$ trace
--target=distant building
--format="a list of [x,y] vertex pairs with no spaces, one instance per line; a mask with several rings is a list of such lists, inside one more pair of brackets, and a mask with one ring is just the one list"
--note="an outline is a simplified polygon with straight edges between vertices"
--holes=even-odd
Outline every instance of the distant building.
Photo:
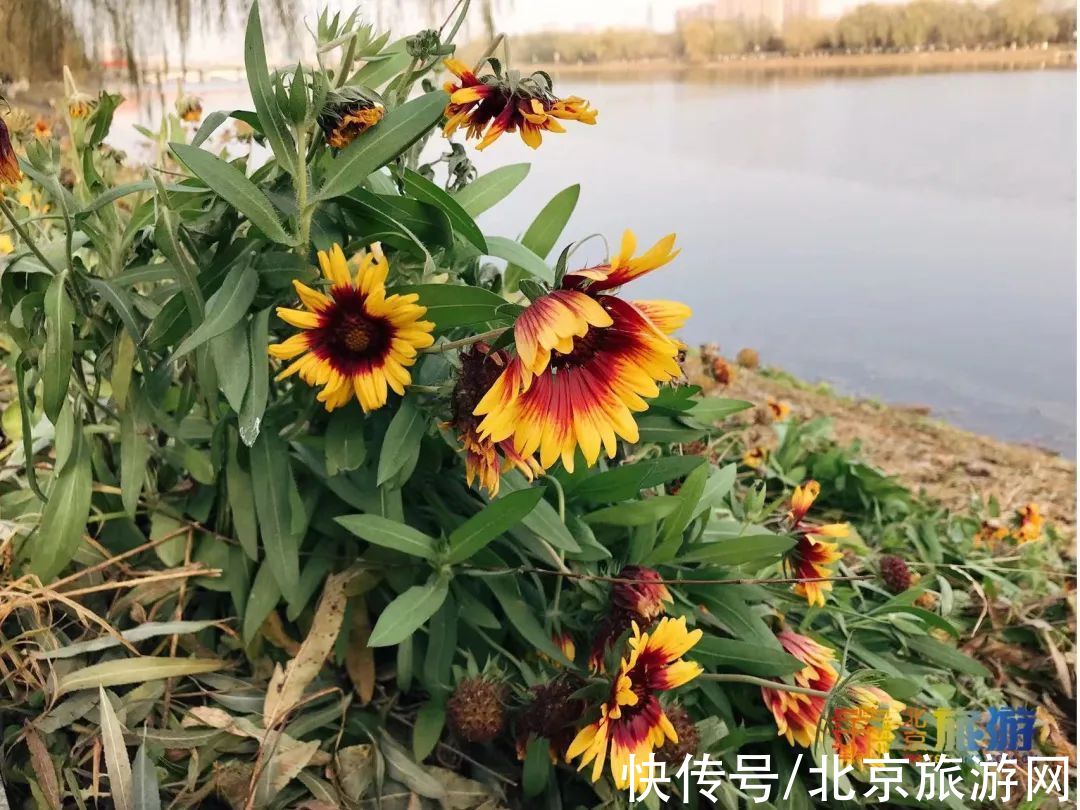
[[680,26],[695,20],[733,21],[740,20],[753,22],[763,19],[769,21],[777,30],[781,29],[785,21],[798,18],[815,18],[820,16],[820,0],[714,0],[700,5],[678,9],[676,13],[676,23]]

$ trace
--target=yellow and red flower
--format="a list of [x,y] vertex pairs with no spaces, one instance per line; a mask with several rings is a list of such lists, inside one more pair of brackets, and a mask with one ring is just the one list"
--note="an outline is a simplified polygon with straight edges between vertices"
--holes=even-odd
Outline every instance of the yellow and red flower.
[[991,543],[1002,540],[1010,535],[1009,529],[995,520],[984,520],[973,538],[974,544]]
[[[762,687],[762,698],[774,717],[779,735],[785,737],[790,744],[811,748],[815,740],[825,706],[825,698],[816,696]],[[806,666],[794,674],[795,685],[828,693],[835,685],[839,676],[833,664],[835,657],[834,651],[806,637],[788,630],[782,630],[776,635],[785,651],[801,661]]]
[[887,755],[897,730],[903,724],[902,713],[906,707],[878,687],[856,686],[847,694],[849,704],[835,709],[832,721],[834,750],[842,762],[861,768],[866,760],[883,758]]
[[188,94],[184,94],[177,99],[176,104],[177,113],[181,120],[190,123],[196,123],[200,121],[202,117],[203,109],[200,101],[197,97]]
[[805,516],[820,493],[820,483],[810,479],[805,485],[795,487],[787,516],[797,537],[796,545],[785,557],[784,564],[791,577],[803,580],[793,585],[793,592],[805,598],[810,606],[824,606],[826,594],[832,590],[832,581],[821,581],[832,574],[834,564],[843,557],[836,544],[830,540],[846,537],[851,531],[846,523],[816,525],[804,523]]
[[20,182],[22,178],[22,173],[19,167],[17,158],[12,145],[6,123],[0,117],[0,184],[5,183],[14,185]]
[[643,566],[629,565],[619,571],[615,579],[622,580],[613,584],[611,595],[611,601],[614,607],[633,613],[646,623],[650,623],[664,613],[664,603],[673,603],[673,597],[657,571]]
[[70,96],[68,100],[68,111],[69,117],[76,120],[88,118],[97,106],[97,100],[90,96],[81,92],[75,91]]
[[43,117],[38,117],[35,122],[33,133],[36,138],[42,140],[46,140],[52,137],[52,132],[49,124]]
[[1044,520],[1036,503],[1029,503],[1017,511],[1018,525],[1012,536],[1021,544],[1037,541],[1041,538]]
[[580,447],[588,466],[596,463],[602,447],[609,459],[615,455],[618,436],[631,443],[639,439],[633,413],[648,408],[644,398],[658,396],[658,384],[680,378],[679,343],[669,336],[690,316],[690,309],[681,303],[666,301],[628,302],[605,292],[668,263],[677,255],[673,235],[666,236],[642,256],[633,257],[636,241],[631,231],[626,231],[619,254],[609,263],[566,274],[559,288],[533,301],[516,320],[514,331],[516,354],[474,411],[481,416],[480,433],[496,442],[511,439],[516,452],[527,457],[539,451],[541,467],[548,469],[560,459],[567,470],[573,472],[575,451]]
[[[567,748],[565,758],[568,763],[580,756],[579,771],[592,763],[591,779],[595,782],[600,778],[606,761],[610,760],[610,770],[617,788],[624,789],[632,784],[639,790],[644,773],[640,766],[652,752],[666,741],[677,742],[678,736],[657,697],[658,693],[676,688],[696,678],[703,671],[700,665],[682,658],[701,638],[702,630],[688,631],[685,618],[663,618],[650,633],[643,632],[635,622],[629,645],[629,655],[622,660],[608,701],[601,706],[599,719],[583,728]],[[635,762],[634,773],[629,768],[631,754]]]
[[481,420],[473,412],[479,401],[507,366],[509,355],[505,350],[492,350],[485,343],[478,343],[460,355],[461,366],[451,398],[451,420],[448,426],[456,431],[465,453],[467,483],[471,486],[475,479],[493,497],[498,494],[502,472],[512,466],[520,470],[529,481],[544,471],[534,457],[517,454],[511,441],[494,442],[480,434],[478,427]]
[[326,143],[332,148],[341,149],[347,146],[358,136],[379,123],[385,114],[385,109],[383,105],[357,88],[346,88],[331,94],[318,118],[319,125],[323,132]]
[[417,294],[386,296],[385,284],[390,267],[377,242],[359,255],[355,276],[340,247],[335,244],[329,252],[319,251],[318,258],[323,275],[330,286],[326,294],[295,280],[294,285],[304,309],[277,308],[278,317],[301,331],[281,343],[270,345],[269,352],[275,358],[294,361],[277,376],[278,380],[297,373],[309,385],[323,387],[317,398],[330,411],[345,405],[355,396],[366,414],[386,404],[389,389],[402,396],[412,379],[408,368],[415,363],[418,351],[432,344],[434,323],[421,320],[427,309],[417,303]]
[[764,464],[767,456],[767,451],[762,447],[756,446],[747,450],[742,457],[742,464],[753,469],[758,469]]
[[782,421],[786,419],[790,413],[791,409],[787,403],[769,397],[766,404],[773,421]]
[[530,76],[515,80],[492,74],[478,77],[463,63],[455,59],[447,59],[444,64],[459,80],[446,82],[444,86],[451,99],[445,110],[444,134],[450,137],[459,127],[466,126],[466,137],[480,140],[477,148],[482,150],[499,138],[504,132],[519,132],[524,143],[535,149],[541,144],[543,131],[560,133],[566,131],[559,120],[574,120],[587,124],[595,124],[597,112],[583,99],[573,96],[562,100],[553,94],[550,80],[545,73],[535,73]]

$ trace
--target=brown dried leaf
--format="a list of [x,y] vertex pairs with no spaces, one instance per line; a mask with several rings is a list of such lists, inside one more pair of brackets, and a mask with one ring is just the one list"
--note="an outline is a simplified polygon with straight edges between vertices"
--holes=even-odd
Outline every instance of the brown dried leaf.
[[317,676],[332,649],[341,627],[346,606],[345,587],[352,574],[348,572],[328,576],[309,634],[295,656],[283,669],[277,665],[270,681],[264,704],[263,718],[265,727],[270,728],[282,720],[301,701],[304,691]]
[[284,650],[291,656],[295,656],[299,653],[301,645],[288,634],[277,611],[271,611],[266,617],[260,630],[261,634],[273,645]]
[[24,738],[30,753],[31,766],[37,779],[40,788],[51,809],[58,810],[61,806],[61,800],[58,782],[54,765],[43,740],[35,727],[27,723],[24,727]]
[[371,630],[370,619],[363,596],[352,599],[351,622],[349,633],[349,643],[346,655],[346,668],[361,705],[367,705],[373,699],[375,686],[375,669],[374,650],[367,645]]

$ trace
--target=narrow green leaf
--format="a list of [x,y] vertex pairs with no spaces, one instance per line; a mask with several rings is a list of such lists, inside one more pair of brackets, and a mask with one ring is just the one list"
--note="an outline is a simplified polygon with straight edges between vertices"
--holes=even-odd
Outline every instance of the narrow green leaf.
[[373,647],[391,646],[403,642],[432,617],[441,606],[448,593],[448,582],[440,577],[434,578],[428,583],[411,587],[396,597],[380,614],[368,642],[368,646]]
[[[544,207],[530,225],[520,240],[521,244],[542,259],[546,258],[554,247],[575,209],[580,195],[580,185],[575,184],[557,193]],[[524,269],[511,264],[506,271],[507,278],[516,279]]]
[[534,277],[548,284],[553,284],[555,279],[554,270],[539,256],[528,248],[513,240],[503,237],[488,236],[487,240],[488,244],[488,255],[503,259]]
[[530,165],[526,163],[520,163],[500,167],[479,177],[464,188],[454,194],[453,197],[469,215],[475,218],[505,198],[522,182],[529,173]]
[[208,302],[204,319],[194,331],[183,340],[174,353],[174,359],[178,359],[211,339],[223,334],[238,324],[246,314],[255,296],[258,286],[258,274],[251,266],[241,266],[233,269],[226,277],[221,287]]
[[413,754],[416,761],[421,763],[432,752],[438,743],[445,724],[446,713],[444,705],[434,699],[429,699],[417,713],[414,724],[412,744]]
[[708,543],[693,545],[679,556],[680,563],[698,562],[723,566],[737,566],[759,561],[763,562],[780,555],[795,546],[795,539],[787,535],[758,534],[730,538]]
[[435,557],[435,539],[405,524],[372,514],[343,515],[333,519],[351,533],[373,544],[403,552],[409,555],[431,560]]
[[316,200],[326,200],[343,195],[363,183],[367,176],[398,156],[425,134],[440,117],[448,101],[447,93],[436,91],[416,98],[391,111],[375,126],[355,139],[328,166],[326,179],[316,196]]
[[913,651],[933,665],[938,666],[952,673],[961,673],[980,678],[988,678],[992,675],[986,667],[970,656],[929,636],[911,636],[905,639],[907,646]]
[[387,293],[416,293],[419,297],[418,303],[428,308],[424,319],[435,322],[437,332],[461,326],[477,326],[499,318],[499,309],[507,304],[506,300],[492,291],[478,287],[455,284],[425,284],[421,285],[407,285],[392,287]]
[[704,636],[694,648],[694,658],[703,664],[736,670],[761,677],[784,676],[800,671],[804,666],[797,658],[781,650],[767,648],[757,642],[729,639],[713,636]]
[[49,493],[49,499],[43,510],[40,528],[30,542],[30,568],[44,582],[49,582],[59,574],[76,553],[85,530],[91,504],[92,486],[91,449],[83,436],[81,424],[76,421],[70,426],[72,445],[62,469],[55,475]]
[[230,117],[227,111],[218,110],[208,114],[204,119],[192,140],[192,146],[199,147],[203,143]]
[[245,554],[253,561],[258,561],[258,535],[254,492],[250,474],[241,467],[237,456],[236,437],[231,434],[229,438],[229,445],[225,471],[229,507],[232,518],[234,532]]
[[132,776],[132,771],[123,736],[123,728],[103,687],[99,687],[99,711],[102,745],[109,781],[109,789],[111,801],[116,810],[134,810]]
[[161,810],[160,790],[156,772],[152,762],[147,754],[145,740],[137,750],[132,766],[132,779],[134,810]]
[[291,173],[295,173],[295,144],[276,103],[267,65],[263,33],[258,0],[251,5],[245,35],[245,64],[248,84],[261,128],[281,166]]
[[292,492],[295,488],[290,467],[288,450],[279,438],[272,433],[262,432],[252,447],[250,455],[252,480],[257,517],[267,562],[282,593],[286,595],[293,593],[299,581],[299,540],[292,528]]
[[735,414],[753,407],[753,403],[734,399],[727,399],[709,396],[700,398],[686,414],[705,424],[711,424]]
[[550,751],[551,742],[547,738],[534,737],[529,740],[523,765],[522,782],[523,793],[527,797],[532,798],[542,794],[552,776],[552,767]]
[[543,494],[541,486],[511,493],[490,503],[483,509],[452,532],[449,537],[450,551],[446,561],[451,564],[461,563],[470,558],[497,537],[516,525],[537,506]]
[[406,38],[402,38],[388,45],[378,54],[378,58],[370,60],[354,74],[346,83],[350,86],[358,86],[369,87],[376,90],[409,67],[412,61],[412,56],[406,51]]
[[526,641],[534,648],[564,666],[573,666],[571,662],[543,628],[537,618],[538,612],[529,606],[520,595],[517,584],[503,577],[486,577],[484,580],[496,598],[505,616]]
[[449,219],[455,232],[471,243],[483,254],[487,255],[488,247],[482,232],[473,219],[460,203],[432,182],[414,171],[407,169],[403,173],[403,184],[405,192],[415,198],[437,206],[444,211]]
[[262,418],[267,404],[269,391],[269,357],[267,349],[269,342],[269,320],[270,308],[258,312],[251,320],[250,333],[250,350],[251,368],[250,379],[239,416],[239,430],[241,439],[249,448],[255,442],[260,432]]
[[647,558],[647,563],[652,564],[670,561],[676,557],[682,544],[684,532],[696,515],[700,499],[705,488],[709,467],[703,464],[687,476],[677,495],[679,502],[677,508],[664,520],[654,552]]
[[45,326],[46,336],[40,371],[43,383],[43,406],[46,416],[55,424],[67,394],[73,364],[75,310],[65,288],[66,273],[61,273],[51,279],[45,294]]
[[244,611],[242,633],[244,644],[249,645],[258,633],[265,619],[276,606],[281,598],[281,593],[274,576],[270,565],[264,561],[257,572],[252,585]]
[[269,239],[280,244],[291,244],[294,240],[284,229],[272,204],[267,196],[235,166],[195,146],[179,143],[170,143],[170,149],[197,177],[242,214]]
[[407,395],[402,401],[390,424],[384,437],[380,454],[377,473],[377,485],[381,486],[392,479],[405,469],[417,452],[427,426],[427,422],[422,411],[418,407],[413,397]]
[[364,433],[364,420],[361,412],[354,408],[342,408],[334,411],[330,416],[326,434],[325,450],[327,475],[334,476],[340,472],[356,470],[363,465],[367,455]]
[[583,518],[586,523],[622,526],[637,526],[662,519],[676,510],[681,502],[678,496],[663,495],[640,501],[636,501],[603,508],[587,514]]
[[686,475],[705,462],[701,456],[667,456],[647,459],[600,472],[591,472],[580,479],[576,479],[568,488],[568,496],[591,503],[602,503],[633,499],[644,489],[651,488]]
[[124,510],[134,517],[146,472],[147,463],[151,455],[151,449],[147,438],[140,433],[134,415],[129,408],[122,413],[120,419],[121,496]]
[[247,390],[251,372],[251,361],[247,321],[241,319],[231,328],[210,340],[210,350],[220,387],[230,405],[237,414],[242,410],[244,396]]

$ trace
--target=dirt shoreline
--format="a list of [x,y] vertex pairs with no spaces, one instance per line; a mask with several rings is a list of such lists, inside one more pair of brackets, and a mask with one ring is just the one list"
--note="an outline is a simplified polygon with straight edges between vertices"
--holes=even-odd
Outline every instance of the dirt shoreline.
[[[769,397],[789,404],[795,417],[831,417],[836,440],[845,445],[859,440],[864,459],[916,491],[921,489],[951,509],[965,510],[973,497],[996,496],[1004,508],[1015,508],[1034,500],[1069,545],[1076,541],[1077,463],[1044,449],[1000,441],[951,426],[920,409],[891,406],[864,399],[842,397],[818,387],[806,385],[781,372],[737,369],[730,385],[719,386],[703,372],[696,356],[686,362],[689,380],[715,395],[747,400],[763,407]],[[754,427],[752,440],[768,447],[776,443],[771,427]]]
[[948,51],[932,51],[901,53],[780,55],[766,54],[738,56],[723,60],[704,63],[692,63],[667,59],[626,62],[537,64],[522,66],[522,70],[543,70],[555,75],[572,75],[593,74],[611,78],[621,75],[635,78],[645,74],[692,74],[701,76],[806,75],[852,74],[857,75],[958,71],[1067,69],[1076,67],[1076,50],[1071,48],[1051,47],[1046,49],[1036,48]]

